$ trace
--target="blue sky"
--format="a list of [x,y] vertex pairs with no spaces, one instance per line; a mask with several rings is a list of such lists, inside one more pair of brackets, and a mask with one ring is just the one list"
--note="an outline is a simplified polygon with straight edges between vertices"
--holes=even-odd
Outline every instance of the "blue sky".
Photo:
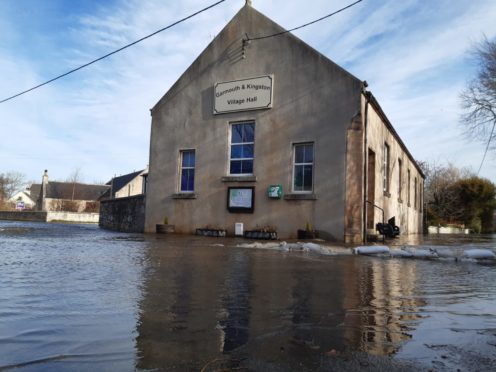
[[[113,176],[144,168],[148,162],[150,126],[150,109],[244,4],[245,0],[228,0],[215,8],[120,53],[47,86],[0,105],[0,172],[17,171],[25,174],[27,179],[39,182],[44,169],[48,169],[51,179],[65,179],[78,167],[86,182],[105,182]],[[415,159],[435,161],[440,164],[449,162],[478,171],[485,145],[465,139],[459,120],[460,112],[459,93],[475,74],[475,66],[467,52],[484,34],[490,39],[496,37],[496,2],[492,0],[364,0],[351,9],[318,23],[295,32],[297,36],[362,80],[366,81]],[[213,0],[187,0],[181,1],[153,0],[0,0],[0,99],[13,95],[103,55],[213,3]],[[288,30],[348,5],[353,0],[253,0],[254,7]],[[480,174],[496,183],[496,153],[488,156]]]

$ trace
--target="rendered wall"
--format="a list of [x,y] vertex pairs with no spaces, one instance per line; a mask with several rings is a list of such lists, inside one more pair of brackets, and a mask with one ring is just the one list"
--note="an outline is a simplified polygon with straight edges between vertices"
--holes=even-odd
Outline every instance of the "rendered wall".
[[83,223],[93,223],[95,224],[99,222],[99,213],[88,213],[66,212],[47,212],[47,217],[46,222],[60,222]]
[[[260,35],[281,32],[280,28],[250,7],[244,7],[152,110],[149,180],[145,231],[153,233],[156,224],[168,217],[169,223],[175,225],[176,232],[191,233],[197,228],[212,225],[227,229],[229,233],[233,233],[235,221],[244,223],[245,230],[270,225],[275,227],[280,238],[296,237],[297,229],[304,229],[308,222],[327,239],[344,240],[345,178],[347,130],[360,109],[360,94],[361,82],[298,39],[289,34],[251,42],[246,48],[246,58],[242,59],[242,39],[246,35]],[[271,109],[213,115],[213,83],[274,74],[273,105]],[[229,156],[229,122],[252,120],[256,121],[254,173],[256,179],[249,182],[226,181]],[[291,198],[292,166],[292,145],[299,142],[314,142],[315,155],[314,168],[314,197],[306,200]],[[184,149],[196,149],[195,194],[190,198],[177,198],[178,186],[179,152]],[[255,186],[255,209],[253,214],[230,214],[226,207],[228,186]],[[286,198],[279,200],[268,200],[267,189],[271,184],[281,184]]]
[[98,223],[99,215],[98,213],[85,213],[63,212],[19,211],[0,211],[0,220],[34,221],[39,222],[60,222],[83,223]]
[[[400,227],[401,234],[413,234],[422,233],[423,183],[423,177],[416,166],[415,162],[410,158],[395,134],[388,126],[377,108],[369,103],[367,125],[367,147],[375,153],[375,186],[374,190],[375,198],[371,202],[384,210],[384,217],[385,221],[394,216],[396,220],[396,225]],[[384,146],[386,142],[389,146],[390,152],[389,183],[385,193],[383,180],[384,172]],[[382,213],[378,208],[374,208],[373,217],[374,215],[373,227],[377,223],[382,221]],[[401,188],[400,185],[400,160],[401,162]],[[410,171],[410,181],[408,181],[408,171]],[[369,203],[366,208],[373,208]],[[415,189],[415,179],[417,179],[417,186]]]
[[346,165],[346,187],[345,220],[345,236],[344,241],[347,243],[361,243],[363,240],[363,215],[364,169],[364,133],[362,119],[364,115],[357,115],[354,119],[352,124],[347,132]]
[[127,184],[118,191],[115,194],[115,198],[119,198],[132,196],[142,194],[143,190],[143,177],[141,176],[137,176]]

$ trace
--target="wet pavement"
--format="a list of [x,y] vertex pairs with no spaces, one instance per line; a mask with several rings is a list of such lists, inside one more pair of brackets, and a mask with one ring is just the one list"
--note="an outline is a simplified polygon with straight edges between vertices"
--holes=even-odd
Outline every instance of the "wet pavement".
[[[379,370],[496,371],[496,265],[492,262],[390,258],[351,255],[348,248],[300,250],[279,249],[276,245],[238,246],[244,239],[128,234],[106,231],[90,225],[70,225],[0,221],[0,370],[43,371],[127,371],[186,370],[209,371],[232,370],[248,371]],[[452,251],[456,256],[468,248],[486,248],[496,252],[496,236],[443,236],[396,242]]]

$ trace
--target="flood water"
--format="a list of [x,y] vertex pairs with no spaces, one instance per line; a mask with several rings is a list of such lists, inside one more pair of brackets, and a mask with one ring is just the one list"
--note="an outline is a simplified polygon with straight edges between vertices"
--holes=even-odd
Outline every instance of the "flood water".
[[[70,225],[0,221],[0,370],[41,371],[134,371],[188,370],[205,371],[236,370],[246,371],[331,370],[457,370],[496,371],[496,266],[492,263],[446,260],[427,260],[357,256],[347,254],[323,255],[315,253],[236,247],[243,239],[128,234],[105,231],[90,225]],[[496,236],[472,237],[451,237],[419,241],[421,245],[435,246],[459,252],[467,248],[481,247],[496,251]]]

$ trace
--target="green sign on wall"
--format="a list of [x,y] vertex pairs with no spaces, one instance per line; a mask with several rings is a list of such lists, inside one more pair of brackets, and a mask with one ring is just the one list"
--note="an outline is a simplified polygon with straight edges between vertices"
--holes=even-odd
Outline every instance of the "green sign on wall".
[[268,197],[274,199],[281,199],[282,197],[282,185],[270,185],[268,189]]

